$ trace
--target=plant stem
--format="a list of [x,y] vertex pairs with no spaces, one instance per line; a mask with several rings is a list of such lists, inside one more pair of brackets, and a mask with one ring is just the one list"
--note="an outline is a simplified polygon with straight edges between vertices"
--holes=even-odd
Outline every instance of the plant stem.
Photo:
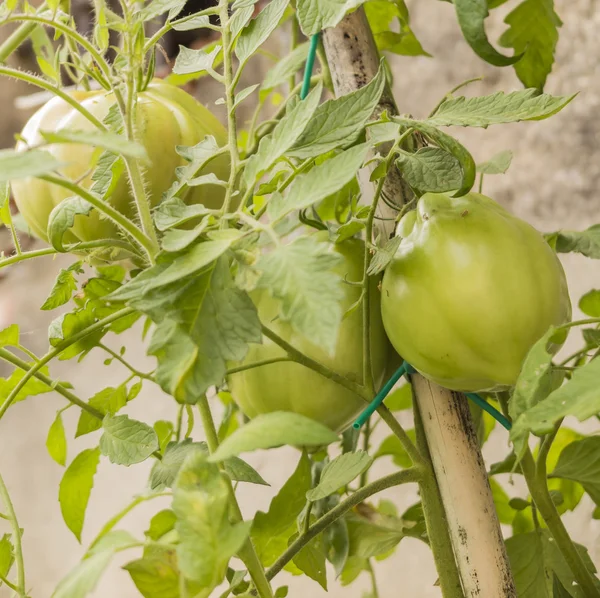
[[0,46],[0,63],[4,63],[21,44],[27,39],[37,26],[35,23],[27,22],[21,24]]
[[[39,380],[63,396],[71,403],[79,407],[91,415],[103,420],[104,414],[80,399],[58,382],[39,372],[36,372],[33,377]],[[12,364],[27,373],[32,367],[30,364],[20,359],[4,348],[0,348],[0,359]]]
[[[29,380],[37,374],[41,368],[61,353],[67,348],[85,337],[134,312],[134,308],[124,308],[89,326],[85,329],[58,344],[55,348],[42,357],[37,363],[29,367],[23,377],[13,389],[5,401],[0,407],[0,420]],[[88,409],[90,406],[76,399],[81,403],[80,407]],[[105,416],[101,413],[101,419]]]
[[372,395],[362,386],[333,371],[299,351],[263,324],[261,327],[263,335],[285,350],[292,359],[297,362],[328,378],[350,390],[368,402]]
[[348,511],[373,495],[384,490],[401,484],[420,481],[422,474],[422,467],[413,467],[389,475],[379,479],[360,489],[341,502],[315,522],[309,529],[295,540],[266,573],[266,577],[270,580],[274,578],[296,554],[314,538]]
[[227,376],[244,371],[271,364],[281,362],[285,362],[294,361],[288,357],[280,357],[278,358],[273,358],[260,361],[253,362],[245,365],[232,368],[226,371],[226,376]]
[[547,486],[545,460],[538,462],[539,468],[537,467],[530,450],[528,448],[521,462],[521,468],[537,510],[545,522],[570,569],[577,583],[581,587],[586,598],[600,598],[600,591],[596,585],[592,574],[587,568],[568,533],[553,502]]
[[106,131],[106,127],[92,114],[75,99],[68,94],[51,83],[40,77],[10,67],[0,66],[0,75],[11,77],[41,88],[54,94],[62,99],[81,114],[90,122],[100,130]]
[[[230,155],[230,169],[229,178],[222,209],[222,214],[226,215],[230,212],[240,158],[237,142],[237,124],[235,110],[235,84],[233,70],[233,41],[231,37],[229,10],[229,2],[225,0],[219,0],[219,12],[223,50],[223,72],[227,112],[228,144]],[[221,228],[227,227],[227,222],[224,218],[221,222]]]
[[412,441],[403,428],[393,415],[391,411],[383,404],[377,409],[377,412],[399,440],[407,453],[415,465],[425,466],[429,465],[421,450],[418,449]]
[[102,349],[123,365],[125,367],[133,374],[137,377],[148,380],[154,381],[153,377],[149,374],[146,374],[137,370],[137,369],[130,364],[120,355],[107,346],[102,343],[98,343],[97,347]]
[[90,203],[97,209],[108,217],[125,232],[137,242],[145,251],[150,262],[154,261],[154,254],[156,247],[151,238],[147,237],[140,229],[123,214],[111,206],[109,203],[102,200],[82,187],[58,176],[52,175],[45,175],[38,177],[48,182],[58,185],[71,191]]
[[7,511],[13,529],[14,553],[17,571],[17,577],[16,590],[20,598],[27,598],[25,576],[24,562],[22,548],[21,530],[19,526],[17,518],[8,490],[1,475],[0,476],[0,497]]
[[[74,252],[80,250],[108,247],[121,247],[131,251],[131,246],[126,242],[116,239],[104,239],[100,240],[87,242],[68,245],[65,248],[67,252]],[[0,260],[0,269],[6,266],[12,265],[19,262],[39,257],[61,253],[51,246],[43,249],[25,252]]]
[[419,409],[415,402],[414,409],[415,428],[417,443],[421,455],[424,455],[428,462],[423,479],[420,483],[420,489],[421,499],[429,540],[439,577],[443,598],[464,598],[460,577],[456,563],[449,531],[449,527],[441,496],[433,468]]
[[[372,429],[371,426],[371,417],[365,423],[363,430],[363,450],[368,453],[370,446],[370,437]],[[363,487],[367,485],[368,481],[368,468],[361,474],[359,482],[359,487]]]
[[371,580],[372,589],[371,596],[374,598],[379,598],[379,594],[376,579],[375,572],[373,568],[370,558],[367,562],[367,567]]
[[[251,539],[249,537],[238,553],[239,558],[243,561],[256,587],[258,594],[261,598],[273,598],[273,593],[263,567],[259,559]],[[203,395],[198,402],[198,406],[205,434],[208,447],[211,454],[215,452],[219,445],[218,435],[206,395]],[[224,478],[228,485],[231,498],[231,504],[234,522],[240,522],[244,520],[229,476],[224,475]]]

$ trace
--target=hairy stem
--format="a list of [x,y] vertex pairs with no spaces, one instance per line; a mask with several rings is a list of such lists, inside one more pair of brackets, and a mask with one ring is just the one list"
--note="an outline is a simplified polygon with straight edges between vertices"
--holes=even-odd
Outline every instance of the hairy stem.
[[[259,559],[251,539],[249,537],[246,542],[238,554],[239,558],[243,561],[254,583],[259,596],[262,598],[273,598],[273,593],[263,567]],[[198,402],[198,406],[210,454],[215,452],[219,445],[218,433],[215,425],[206,395],[203,395]],[[224,478],[229,486],[234,522],[241,522],[243,518],[233,487],[231,480],[226,474]]]
[[335,521],[341,517],[348,511],[373,495],[384,490],[401,484],[420,481],[423,470],[419,467],[413,467],[389,475],[379,479],[358,490],[316,521],[307,531],[297,538],[279,558],[267,572],[267,579],[272,580],[297,553],[313,539]]
[[0,476],[0,498],[8,512],[8,517],[11,523],[13,530],[14,554],[17,571],[17,577],[16,590],[20,598],[27,598],[24,563],[22,548],[21,530],[18,521],[9,493],[2,476]]
[[547,488],[545,457],[540,463],[538,460],[539,470],[529,449],[528,448],[521,462],[521,468],[539,515],[543,518],[565,560],[569,566],[577,583],[582,589],[587,598],[600,598],[600,591],[595,583],[594,576],[587,568],[563,523]]
[[280,357],[278,358],[273,358],[260,361],[253,362],[248,364],[236,367],[227,370],[226,375],[227,376],[244,371],[271,364],[281,362],[285,362],[294,361],[288,357]]

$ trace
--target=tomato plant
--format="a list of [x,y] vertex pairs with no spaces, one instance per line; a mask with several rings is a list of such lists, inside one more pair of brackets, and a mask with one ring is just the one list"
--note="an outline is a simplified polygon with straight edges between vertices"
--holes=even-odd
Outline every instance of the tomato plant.
[[[234,399],[248,417],[278,411],[288,411],[304,415],[337,430],[342,430],[365,406],[365,402],[351,390],[301,364],[288,361],[286,351],[265,336],[261,344],[252,345],[243,363],[234,365],[241,368],[267,361],[284,360],[255,367],[229,375],[228,383]],[[296,332],[289,322],[278,319],[278,303],[266,291],[258,290],[255,300],[260,321],[269,323],[272,331],[310,358],[343,375],[348,379],[359,384],[363,384],[362,313],[356,306],[363,290],[346,284],[343,290],[342,310],[347,314],[341,324],[333,354],[321,346],[315,345]],[[377,388],[381,385],[387,359],[388,345],[379,313],[380,295],[376,287],[377,280],[373,279],[370,286],[371,300],[371,354],[373,378]],[[356,280],[361,277],[364,260],[364,244],[355,238],[335,245],[333,250],[343,259],[334,269],[343,280]],[[322,243],[326,243],[323,234],[319,234]]]
[[405,215],[398,225],[397,234],[401,239],[398,249],[386,270],[382,291],[382,313],[386,331],[395,349],[419,371],[442,386],[461,391],[502,390],[515,385],[527,353],[551,326],[560,326],[570,319],[571,308],[565,276],[559,260],[542,235],[526,223],[510,214],[490,198],[474,193],[455,199],[445,194],[427,193],[420,198],[416,209]]
[[[86,598],[119,552],[125,563],[115,596],[285,598],[289,589],[279,575],[284,569],[326,587],[368,578],[371,598],[398,593],[406,566],[394,553],[400,542],[419,540],[430,547],[436,571],[420,581],[445,598],[600,598],[599,581],[588,550],[568,534],[560,515],[599,504],[599,438],[564,427],[563,422],[591,420],[600,413],[600,291],[590,290],[578,302],[585,319],[573,319],[564,274],[556,254],[573,253],[600,259],[597,224],[584,231],[538,232],[481,193],[485,176],[507,172],[511,154],[505,151],[478,165],[452,127],[492,128],[504,124],[566,117],[574,97],[544,92],[561,23],[551,3],[516,0],[500,43],[513,54],[499,52],[485,34],[487,13],[505,2],[454,0],[438,9],[454,11],[464,38],[476,54],[493,66],[513,67],[525,90],[460,96],[461,83],[415,117],[398,115],[390,80],[407,76],[394,55],[426,57],[402,0],[289,0],[188,3],[183,0],[120,1],[117,9],[95,0],[92,35],[83,34],[68,2],[9,0],[0,5],[0,27],[15,29],[0,45],[0,74],[43,90],[47,99],[18,136],[17,147],[0,151],[0,220],[15,248],[0,258],[3,273],[37,258],[61,256],[63,265],[41,309],[52,313],[44,354],[17,322],[0,332],[0,358],[11,370],[0,382],[0,425],[29,428],[16,404],[50,392],[63,402],[52,422],[36,411],[36,424],[49,426],[45,446],[61,476],[57,501],[38,501],[50,521],[59,513],[77,541],[89,540],[87,511],[99,464],[113,464],[111,482],[137,479],[121,468],[147,465],[149,480],[96,534],[78,566],[56,567],[54,598]],[[21,598],[34,596],[35,554],[29,543],[53,545],[49,539],[31,532],[8,475],[0,474],[0,582]],[[166,36],[205,30],[218,42],[184,47],[158,69]],[[189,84],[205,102],[208,77],[218,88],[225,126],[181,87]],[[110,377],[96,368],[84,388],[67,380],[90,354],[101,355]],[[486,465],[480,447],[491,434],[504,435],[497,446],[511,445],[502,461]],[[37,73],[6,64],[29,39],[35,54]],[[142,529],[121,525],[132,509],[161,502]],[[247,503],[253,485],[269,486],[272,498],[267,510],[253,512]],[[557,358],[556,345],[574,328],[583,333],[576,353]],[[247,454],[257,451],[289,475],[282,485]],[[377,584],[380,561],[396,557],[393,585]],[[409,483],[419,500],[403,511],[397,498]],[[174,417],[153,421],[151,406],[172,406]],[[41,242],[29,251],[20,243],[28,228]],[[276,38],[287,42],[277,53],[263,46]],[[272,61],[264,76],[252,67],[260,59]],[[151,366],[138,365],[140,342]],[[507,484],[504,475],[523,476],[523,484]],[[56,360],[73,360],[73,368],[56,368]],[[392,487],[398,492],[380,500],[379,493]]]

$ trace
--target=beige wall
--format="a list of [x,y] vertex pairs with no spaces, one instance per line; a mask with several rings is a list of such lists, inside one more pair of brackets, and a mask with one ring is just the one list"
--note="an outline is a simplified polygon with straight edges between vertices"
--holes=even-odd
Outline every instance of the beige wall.
[[[600,221],[597,192],[600,182],[600,80],[598,73],[600,14],[596,0],[557,0],[557,7],[564,21],[556,69],[547,86],[549,93],[564,94],[580,91],[579,97],[562,113],[546,122],[524,123],[486,130],[460,130],[455,132],[481,162],[502,149],[513,149],[516,158],[506,176],[487,177],[485,191],[546,232],[560,227],[581,229]],[[62,469],[47,456],[44,439],[57,408],[64,404],[59,397],[44,395],[14,406],[0,424],[0,469],[10,488],[25,535],[24,542],[29,587],[34,598],[48,598],[59,579],[77,562],[83,551],[62,521],[56,496]],[[415,31],[434,58],[391,58],[396,78],[395,91],[401,110],[423,117],[446,91],[467,78],[485,74],[485,81],[472,86],[467,93],[479,94],[520,88],[512,69],[492,69],[476,58],[460,37],[450,3],[410,1]],[[19,323],[29,346],[40,353],[45,350],[45,332],[52,315],[38,310],[52,285],[57,269],[70,261],[63,257],[56,260],[46,259],[13,268],[0,282],[0,328],[12,322]],[[410,539],[403,541],[392,559],[376,565],[382,597],[439,598],[431,555],[423,544]],[[84,545],[92,539],[103,523],[146,485],[148,464],[124,469],[101,462],[84,529]],[[101,354],[92,354],[79,366],[71,362],[53,364],[52,375],[71,380],[80,396],[87,397],[108,384],[117,384],[125,375],[119,366],[105,367]],[[591,502],[586,498],[576,513],[567,515],[567,522],[578,541],[587,545],[595,562],[600,566],[600,522],[590,522]],[[587,288],[600,288],[599,264],[574,255],[564,259],[574,304]],[[291,448],[253,455],[251,461],[275,489],[281,485],[297,456]],[[128,409],[131,416],[150,422],[174,416],[173,403],[149,385]],[[114,565],[102,581],[94,596],[121,598],[138,596],[127,575]],[[9,109],[17,86],[4,79],[0,85],[4,109],[0,115],[0,133],[6,146],[23,115]],[[247,517],[267,506],[274,489],[251,486],[243,489],[243,507]],[[156,504],[149,503],[129,516],[125,526],[136,533],[144,530]],[[135,331],[126,337],[129,359],[143,367],[150,367]],[[497,430],[484,451],[490,462],[502,455],[508,445],[505,432]],[[326,596],[311,580],[291,580],[291,596]],[[332,582],[330,596],[360,597],[369,587],[366,576],[346,591]],[[403,509],[416,500],[414,489],[403,488],[386,493]],[[92,440],[84,438],[69,442],[69,459],[74,456]],[[73,432],[77,414],[72,409],[66,413],[66,429]],[[489,26],[493,40],[503,28],[500,18]],[[391,463],[377,463],[374,474],[390,470]],[[505,485],[510,495],[518,495],[522,488]],[[10,595],[0,588],[0,598]],[[115,339],[113,347],[120,347],[120,339]]]

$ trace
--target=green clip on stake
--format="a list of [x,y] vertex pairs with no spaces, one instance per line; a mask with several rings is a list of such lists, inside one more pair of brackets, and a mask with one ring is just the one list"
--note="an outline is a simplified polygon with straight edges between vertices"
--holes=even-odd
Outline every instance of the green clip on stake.
[[[393,375],[363,412],[359,416],[353,424],[354,429],[360,429],[369,418],[377,409],[382,403],[398,380],[404,375],[413,373],[416,371],[410,364],[405,361]],[[466,393],[466,396],[495,419],[506,429],[510,431],[512,424],[508,419],[480,396],[474,393]]]
[[316,34],[311,37],[309,50],[307,58],[302,86],[300,96],[303,101],[309,93],[311,80],[319,39],[319,34]]

